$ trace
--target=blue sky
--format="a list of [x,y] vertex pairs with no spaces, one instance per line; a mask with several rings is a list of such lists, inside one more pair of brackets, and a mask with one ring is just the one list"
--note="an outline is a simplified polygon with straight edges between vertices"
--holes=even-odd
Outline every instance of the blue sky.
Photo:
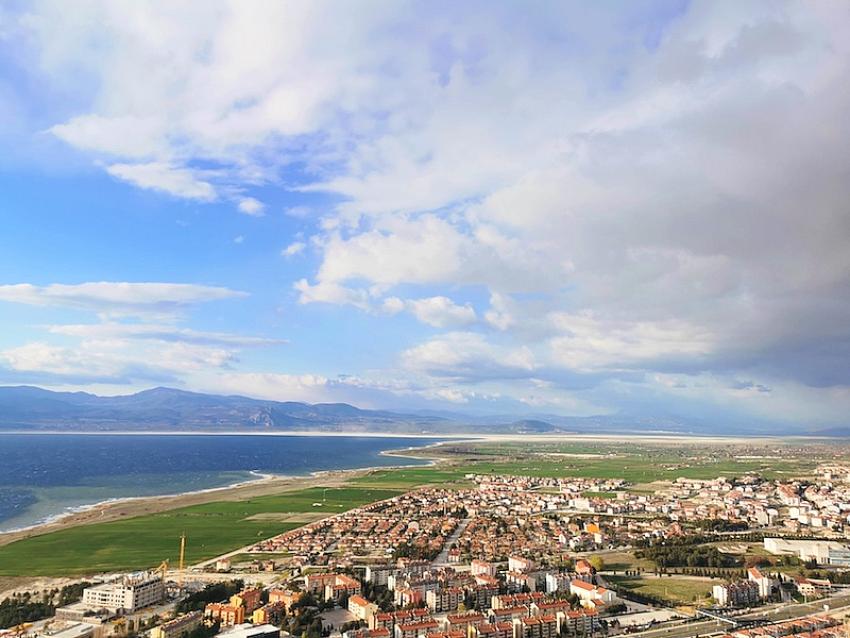
[[61,2],[12,2],[0,11],[0,382],[114,394],[160,385],[288,400],[347,401],[366,407],[446,409],[482,413],[633,414],[738,424],[816,427],[844,423],[850,403],[850,179],[850,122],[850,14],[845,3],[634,2],[592,3],[439,3],[123,2],[91,0],[69,10]]

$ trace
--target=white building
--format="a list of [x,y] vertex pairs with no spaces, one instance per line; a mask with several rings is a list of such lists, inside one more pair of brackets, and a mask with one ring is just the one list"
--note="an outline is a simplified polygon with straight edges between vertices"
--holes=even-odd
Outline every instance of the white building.
[[105,609],[115,612],[121,611],[130,612],[162,602],[165,595],[165,587],[161,574],[152,572],[140,572],[125,576],[121,579],[87,588],[83,590],[82,602],[87,606],[93,609]]
[[850,567],[850,549],[844,544],[834,541],[826,541],[790,540],[778,538],[765,538],[763,542],[766,550],[776,555],[796,555],[803,561],[814,561],[818,564],[842,567]]
[[569,574],[563,573],[547,573],[545,579],[545,591],[550,594],[562,591],[568,591],[570,587],[571,578]]
[[267,624],[263,625],[254,625],[247,623],[236,625],[228,630],[218,634],[218,638],[281,638],[284,632],[276,626]]

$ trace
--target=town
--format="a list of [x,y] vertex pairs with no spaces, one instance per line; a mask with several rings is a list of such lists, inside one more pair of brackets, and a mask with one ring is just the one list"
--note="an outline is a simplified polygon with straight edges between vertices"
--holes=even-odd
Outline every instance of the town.
[[[808,479],[764,479],[754,474],[705,480],[679,478],[651,493],[621,479],[553,478],[471,473],[454,485],[426,486],[316,520],[196,566],[174,570],[164,564],[155,570],[107,577],[82,589],[80,600],[56,607],[54,617],[21,623],[0,633],[9,638],[103,638],[144,635],[153,638],[259,638],[340,636],[344,638],[540,638],[628,634],[668,628],[678,637],[712,633],[740,638],[793,635],[834,638],[842,634],[840,613],[850,602],[843,586],[850,582],[850,553],[843,534],[850,523],[850,469],[842,465],[820,465]],[[667,598],[634,585],[663,583],[666,592],[675,592],[697,581],[704,589],[690,600]]]

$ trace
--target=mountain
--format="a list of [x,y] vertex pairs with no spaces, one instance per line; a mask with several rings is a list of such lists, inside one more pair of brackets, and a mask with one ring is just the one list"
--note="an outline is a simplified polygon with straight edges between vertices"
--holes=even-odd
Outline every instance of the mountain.
[[[371,432],[421,434],[577,433],[600,434],[660,434],[725,435],[774,434],[775,430],[757,422],[720,426],[709,419],[684,419],[674,415],[641,416],[616,414],[577,417],[550,414],[506,415],[478,415],[436,410],[423,410],[407,413],[379,410],[367,410],[343,403],[314,404],[253,399],[248,397],[212,395],[160,387],[129,395],[104,397],[82,392],[55,392],[31,386],[0,387],[0,430],[127,431],[275,431],[312,430],[330,432]],[[850,436],[849,428],[835,428],[826,432],[796,431],[787,434],[845,437]]]
[[103,397],[81,392],[74,393],[54,392],[33,387],[0,387],[0,429],[87,430],[256,430],[260,429],[295,430],[421,432],[425,430],[438,430],[448,422],[437,417],[401,414],[385,411],[360,409],[344,403],[314,404],[260,400],[239,396],[222,396],[197,393],[168,388],[156,388],[125,396]]

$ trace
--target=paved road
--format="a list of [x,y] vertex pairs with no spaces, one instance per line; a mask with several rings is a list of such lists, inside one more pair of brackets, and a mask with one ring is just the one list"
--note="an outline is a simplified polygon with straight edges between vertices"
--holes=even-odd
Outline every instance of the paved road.
[[[817,613],[824,613],[823,605],[828,603],[830,614],[840,611],[850,609],[850,595],[842,594],[814,602],[761,608],[753,612],[734,617],[735,620],[757,620],[764,619],[771,622],[785,620]],[[710,634],[725,633],[730,629],[729,625],[715,621],[700,621],[641,632],[629,635],[635,638],[691,638],[695,636],[705,636]]]
[[448,553],[451,547],[458,539],[466,529],[472,519],[470,518],[466,518],[461,520],[457,527],[444,544],[442,549],[432,562],[433,566],[441,566],[448,565]]

